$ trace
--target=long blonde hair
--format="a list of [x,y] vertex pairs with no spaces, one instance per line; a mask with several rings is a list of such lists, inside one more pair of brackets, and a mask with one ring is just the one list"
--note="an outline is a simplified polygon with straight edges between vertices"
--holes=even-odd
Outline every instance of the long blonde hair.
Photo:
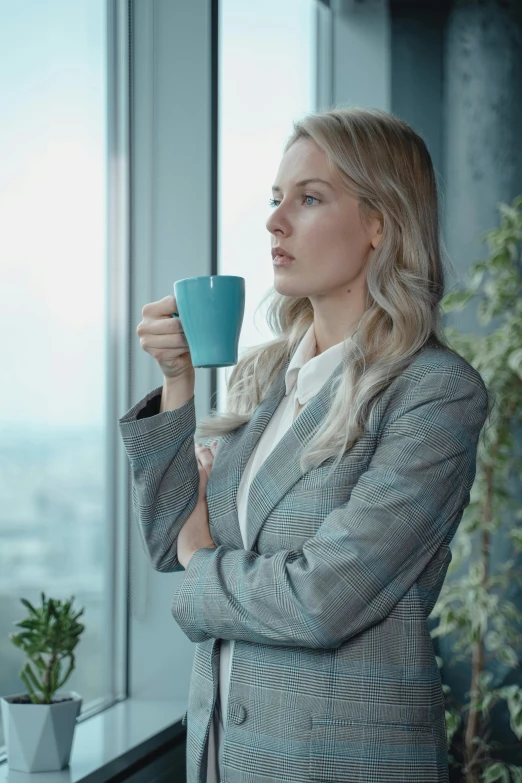
[[[372,401],[408,366],[421,348],[430,340],[451,350],[445,338],[439,304],[444,295],[445,282],[439,221],[437,185],[432,161],[424,141],[407,123],[381,110],[337,107],[327,111],[308,114],[293,123],[294,130],[285,147],[285,153],[298,139],[310,139],[323,151],[330,167],[337,171],[343,183],[358,199],[362,216],[380,216],[384,233],[368,267],[366,309],[353,334],[344,338],[343,368],[331,389],[331,403],[327,414],[301,454],[301,468],[304,472],[335,456],[334,469],[344,454],[364,432]],[[249,421],[284,363],[292,355],[315,317],[309,297],[283,296],[272,287],[259,305],[270,299],[266,319],[275,339],[244,352],[228,378],[225,412],[213,412],[196,426],[197,439],[214,438],[229,433]]]

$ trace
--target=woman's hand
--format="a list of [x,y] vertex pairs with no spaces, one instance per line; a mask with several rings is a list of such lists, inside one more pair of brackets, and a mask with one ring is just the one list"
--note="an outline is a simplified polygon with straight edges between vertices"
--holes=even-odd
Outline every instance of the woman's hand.
[[181,565],[186,569],[194,552],[201,548],[217,548],[211,536],[209,525],[208,508],[206,498],[206,491],[208,480],[213,464],[215,446],[218,441],[214,441],[209,449],[198,443],[195,446],[199,475],[199,494],[195,508],[183,526],[177,540],[177,557]]

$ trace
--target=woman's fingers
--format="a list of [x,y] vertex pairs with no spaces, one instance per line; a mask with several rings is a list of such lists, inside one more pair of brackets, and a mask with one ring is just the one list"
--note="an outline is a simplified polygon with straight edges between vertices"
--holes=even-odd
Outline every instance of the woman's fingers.
[[197,443],[195,445],[196,456],[199,458],[204,458],[209,459],[213,462],[217,441],[210,444],[210,448],[205,447],[203,444]]

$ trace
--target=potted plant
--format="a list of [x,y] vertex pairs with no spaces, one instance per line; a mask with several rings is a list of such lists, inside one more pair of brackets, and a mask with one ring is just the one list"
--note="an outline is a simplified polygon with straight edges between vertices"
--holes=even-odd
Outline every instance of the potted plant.
[[[522,690],[513,671],[510,684],[504,685],[488,668],[489,661],[496,659],[509,671],[519,668],[521,612],[506,596],[508,589],[522,582],[516,558],[522,550],[522,509],[513,492],[508,491],[511,477],[520,486],[522,460],[517,456],[518,446],[515,436],[522,424],[522,296],[521,252],[522,244],[522,195],[510,205],[500,204],[501,224],[484,235],[489,247],[489,258],[478,262],[471,268],[470,283],[465,290],[448,292],[442,303],[443,312],[463,309],[473,297],[479,296],[478,323],[488,324],[493,317],[499,319],[499,327],[484,336],[462,334],[451,328],[445,330],[449,343],[479,371],[493,396],[496,409],[479,443],[476,476],[469,503],[456,534],[448,576],[430,618],[438,618],[438,624],[431,633],[432,638],[458,634],[452,649],[452,661],[470,662],[469,689],[463,702],[451,693],[450,685],[444,684],[449,761],[459,780],[469,783],[522,782]],[[517,741],[511,746],[488,740],[491,733],[490,709],[502,700],[509,713],[511,730]],[[509,514],[510,523],[505,534],[515,555],[494,568],[491,558],[491,542]],[[452,576],[468,557],[469,569],[458,578]],[[515,758],[511,764],[506,758],[514,752]],[[443,667],[443,659],[438,657],[439,668]]]
[[[74,613],[71,608],[74,596],[64,603],[57,599],[47,598],[42,591],[41,596],[42,605],[36,609],[27,599],[20,599],[28,610],[28,617],[14,624],[24,629],[17,634],[11,633],[9,637],[13,644],[23,650],[29,659],[19,674],[28,692],[0,698],[7,751],[8,768],[26,772],[54,771],[63,769],[69,762],[76,723],[82,704],[82,698],[74,691],[59,691],[73,671],[75,662],[73,651],[85,626],[77,621],[84,609]],[[61,672],[62,660],[69,658],[68,668],[63,676]]]

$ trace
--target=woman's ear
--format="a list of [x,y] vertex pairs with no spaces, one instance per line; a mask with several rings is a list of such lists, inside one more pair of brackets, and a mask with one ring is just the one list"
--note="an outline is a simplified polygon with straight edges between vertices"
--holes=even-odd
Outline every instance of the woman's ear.
[[372,249],[376,249],[379,245],[382,240],[383,236],[383,226],[382,217],[377,217],[372,222],[372,232],[371,241]]

